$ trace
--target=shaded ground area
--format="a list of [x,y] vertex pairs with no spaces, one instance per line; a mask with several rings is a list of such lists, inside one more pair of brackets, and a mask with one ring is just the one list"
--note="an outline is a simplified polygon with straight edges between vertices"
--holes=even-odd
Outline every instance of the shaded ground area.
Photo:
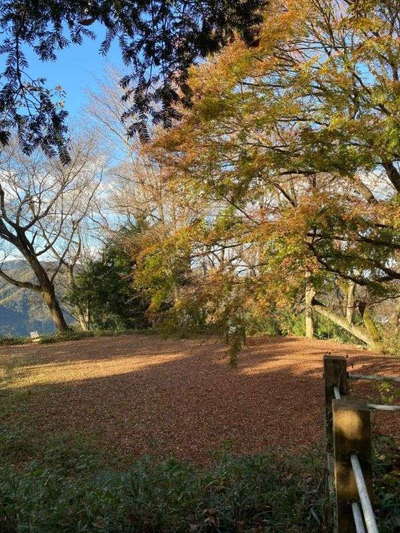
[[[52,345],[29,345],[0,348],[0,363],[3,367],[2,398],[15,394],[18,399],[17,408],[1,415],[4,423],[12,424],[20,419],[42,435],[62,430],[94,436],[101,446],[129,461],[144,453],[164,457],[172,455],[205,463],[216,449],[227,448],[240,453],[260,452],[267,447],[280,447],[296,452],[321,441],[323,434],[323,401],[322,358],[324,353],[348,354],[354,372],[399,375],[400,359],[378,357],[349,345],[291,337],[250,339],[247,347],[240,356],[238,369],[231,369],[227,363],[225,347],[212,339],[178,340],[164,340],[154,336],[130,335],[130,336],[94,338]],[[399,413],[377,413],[377,430],[400,437]],[[374,387],[355,384],[353,395],[377,398]]]

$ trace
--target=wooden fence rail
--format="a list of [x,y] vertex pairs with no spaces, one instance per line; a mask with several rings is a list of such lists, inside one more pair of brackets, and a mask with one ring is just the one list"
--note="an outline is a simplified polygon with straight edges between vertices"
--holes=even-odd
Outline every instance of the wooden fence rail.
[[[347,373],[347,357],[341,356],[324,355],[324,362],[326,435],[327,461],[331,492],[334,497],[334,533],[379,533],[372,504],[373,500],[372,485],[371,450],[371,409],[394,410],[399,410],[400,406],[393,406],[372,404],[349,397],[349,379],[353,379],[353,375]],[[363,376],[356,374],[355,379],[389,380],[397,383],[398,378],[375,376]]]

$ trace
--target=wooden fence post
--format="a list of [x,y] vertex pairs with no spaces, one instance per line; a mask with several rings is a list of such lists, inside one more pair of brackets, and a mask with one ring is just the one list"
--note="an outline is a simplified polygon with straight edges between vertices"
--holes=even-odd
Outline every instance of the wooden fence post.
[[359,501],[358,491],[351,463],[351,455],[356,453],[360,463],[369,494],[371,497],[371,432],[370,411],[366,404],[356,400],[342,399],[332,401],[334,450],[334,472],[336,499],[335,533],[352,533],[356,531],[352,511],[352,503]]
[[338,387],[340,394],[343,395],[347,394],[349,389],[348,385],[347,368],[347,359],[343,356],[324,355],[324,371],[325,393],[325,418],[326,444],[328,456],[328,462],[330,461],[333,451],[332,413],[332,400],[335,399],[334,391],[334,387]]

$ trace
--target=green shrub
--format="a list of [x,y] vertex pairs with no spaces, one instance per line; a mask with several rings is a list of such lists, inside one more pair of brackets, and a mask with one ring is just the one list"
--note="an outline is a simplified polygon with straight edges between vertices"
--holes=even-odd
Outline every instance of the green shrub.
[[398,329],[385,327],[381,331],[384,349],[385,353],[399,357],[400,357],[400,332]]
[[[279,451],[257,455],[237,456],[224,452],[217,454],[211,467],[202,468],[172,459],[160,463],[149,457],[140,458],[126,471],[121,472],[102,467],[102,458],[86,440],[74,439],[67,435],[60,435],[51,439],[43,453],[23,467],[7,464],[3,455],[0,468],[0,531],[6,533],[27,531],[31,533],[96,532],[108,533],[189,532],[254,532],[322,533],[331,531],[331,509],[326,498],[323,453],[313,452],[301,457],[286,457]],[[392,533],[397,530],[400,513],[400,480],[398,474],[398,454],[392,440],[379,438],[374,457],[374,472],[377,516],[381,533]]]
[[28,337],[24,337],[4,336],[0,336],[0,346],[3,345],[17,345],[26,344],[31,342],[31,339]]
[[[94,337],[113,336],[128,335],[130,334],[147,332],[147,330],[141,331],[142,330],[128,329],[115,330],[107,329],[102,330],[100,329],[96,329],[88,331],[84,331],[73,328],[64,332],[59,332],[47,335],[41,335],[36,342],[39,344],[52,344],[60,342],[75,341]],[[25,344],[32,343],[32,340],[28,337],[24,338],[8,338],[6,344]],[[19,341],[17,342],[12,342],[16,339]],[[0,345],[2,344],[0,338]]]
[[194,531],[203,532],[264,531],[311,532],[324,531],[321,526],[324,501],[318,493],[318,476],[310,477],[299,465],[286,463],[271,454],[239,457],[225,455],[208,471],[173,459],[158,463],[148,457],[140,459],[126,472],[104,470],[96,473],[93,467],[95,461],[88,451],[73,450],[72,457],[64,446],[50,448],[40,461],[34,461],[22,470],[7,466],[0,468],[0,530],[10,532],[29,531],[33,533],[84,532],[90,531],[109,532],[181,532]]
[[335,324],[327,318],[315,313],[315,336],[320,339],[330,339],[338,342],[355,344],[359,345],[361,341],[339,326]]
[[398,446],[394,440],[388,437],[380,437],[375,443],[373,468],[374,472],[374,491],[377,501],[377,517],[380,533],[392,533],[400,531],[400,459]]
[[281,311],[278,316],[279,325],[283,335],[288,335],[305,336],[305,319],[303,313],[295,313],[287,311]]
[[278,317],[274,315],[267,315],[266,317],[249,319],[248,320],[247,334],[248,336],[260,334],[272,336],[278,336],[282,335],[282,327]]
[[41,335],[37,343],[44,344],[50,344],[54,343],[61,342],[76,340],[93,337],[95,332],[89,331],[84,331],[71,329],[64,332],[58,332],[54,334],[50,335]]

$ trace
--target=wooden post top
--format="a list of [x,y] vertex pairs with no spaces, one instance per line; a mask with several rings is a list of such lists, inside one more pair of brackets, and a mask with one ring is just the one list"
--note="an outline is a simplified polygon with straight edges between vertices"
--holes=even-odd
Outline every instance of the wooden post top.
[[324,354],[323,358],[325,359],[323,360],[341,360],[339,361],[347,360],[347,356],[343,355],[336,355],[328,354]]

